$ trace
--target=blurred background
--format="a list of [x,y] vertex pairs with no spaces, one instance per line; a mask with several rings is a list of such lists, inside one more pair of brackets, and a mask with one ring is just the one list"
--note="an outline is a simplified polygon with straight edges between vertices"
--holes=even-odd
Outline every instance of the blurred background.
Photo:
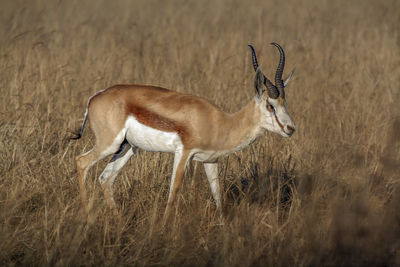
[[[372,0],[238,1],[143,1],[13,1],[3,0],[0,4],[0,238],[0,264],[5,265],[172,265],[224,266],[353,265],[400,265],[400,31],[400,2],[395,0],[378,1]],[[127,83],[150,84],[204,97],[227,112],[235,112],[254,98],[254,76],[248,44],[254,44],[262,71],[273,80],[280,55],[270,42],[278,42],[286,52],[286,76],[296,64],[296,73],[286,90],[287,108],[296,125],[296,133],[288,140],[270,132],[261,137],[250,147],[220,160],[219,174],[224,200],[225,225],[221,226],[202,165],[193,161],[188,167],[172,221],[167,230],[160,228],[160,220],[166,204],[173,159],[171,154],[141,152],[130,160],[115,182],[115,196],[120,212],[116,216],[108,209],[97,180],[107,160],[100,162],[91,169],[87,182],[93,214],[88,220],[81,209],[74,157],[93,147],[94,137],[88,126],[79,142],[67,139],[80,127],[88,98],[96,92],[115,84]]]

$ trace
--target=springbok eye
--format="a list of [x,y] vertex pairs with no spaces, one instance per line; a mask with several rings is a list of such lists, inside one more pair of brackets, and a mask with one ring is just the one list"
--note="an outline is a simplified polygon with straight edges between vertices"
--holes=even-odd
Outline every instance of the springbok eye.
[[274,108],[271,104],[267,103],[267,107],[268,111],[273,112],[274,110]]

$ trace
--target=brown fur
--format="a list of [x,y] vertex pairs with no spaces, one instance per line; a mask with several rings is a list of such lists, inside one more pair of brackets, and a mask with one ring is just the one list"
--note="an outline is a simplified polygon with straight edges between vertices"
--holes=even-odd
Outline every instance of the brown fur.
[[143,107],[131,105],[132,106],[127,106],[127,111],[128,115],[133,114],[139,122],[152,128],[168,132],[176,132],[181,138],[185,143],[184,138],[188,135],[185,125],[180,125],[179,123],[162,116],[151,111]]
[[[228,151],[242,145],[247,145],[256,134],[261,114],[254,101],[252,101],[240,111],[234,114],[228,114],[222,111],[217,107],[201,97],[181,93],[159,87],[139,85],[116,85],[94,95],[89,102],[88,115],[90,125],[96,137],[96,145],[90,152],[77,157],[77,161],[80,189],[83,203],[87,208],[87,201],[85,185],[86,172],[94,163],[106,156],[117,152],[109,149],[123,128],[129,115],[133,115],[140,123],[155,129],[168,132],[175,132],[180,136],[184,149],[182,156],[177,166],[175,178],[165,216],[167,218],[181,183],[185,165],[192,149],[199,149],[205,151]],[[106,182],[103,186],[106,199],[110,206],[115,207],[110,183]]]
[[[89,121],[97,121],[90,124],[94,131],[107,131],[111,126],[116,129],[112,131],[112,135],[118,134],[123,127],[127,116],[131,114],[140,122],[148,126],[159,130],[178,133],[183,143],[186,148],[215,149],[230,149],[236,146],[239,140],[246,137],[248,129],[252,129],[257,123],[257,110],[254,106],[253,101],[247,106],[239,112],[234,114],[227,114],[203,98],[193,95],[185,94],[159,87],[138,85],[118,85],[107,89],[92,98],[89,109]],[[100,126],[92,124],[102,124]]]

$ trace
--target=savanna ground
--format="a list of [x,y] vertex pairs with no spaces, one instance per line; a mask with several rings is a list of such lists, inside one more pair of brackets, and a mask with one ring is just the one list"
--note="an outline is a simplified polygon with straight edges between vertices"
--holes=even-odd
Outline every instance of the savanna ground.
[[[400,2],[395,0],[379,1],[331,1],[325,0],[285,1],[0,1],[0,265],[166,265],[231,266],[400,265],[400,24]],[[115,192],[120,214],[114,216],[107,206],[97,179],[106,161],[101,162],[91,169],[87,182],[93,214],[88,220],[81,208],[74,158],[94,145],[93,133],[87,128],[79,141],[67,140],[81,124],[87,99],[97,91],[118,83],[152,84],[205,97],[226,111],[235,112],[254,97],[253,72],[248,44],[255,46],[263,72],[272,79],[278,60],[278,51],[268,44],[274,40],[284,47],[287,56],[286,75],[296,63],[297,71],[286,92],[289,111],[298,129],[290,140],[268,132],[247,149],[220,160],[219,176],[224,200],[225,225],[221,226],[202,165],[193,161],[188,168],[171,223],[165,230],[160,225],[166,203],[173,159],[171,154],[141,152],[130,160],[115,182]]]

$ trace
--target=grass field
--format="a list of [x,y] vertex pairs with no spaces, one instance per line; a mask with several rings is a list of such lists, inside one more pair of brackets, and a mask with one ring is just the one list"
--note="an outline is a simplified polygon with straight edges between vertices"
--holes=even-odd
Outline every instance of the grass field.
[[[14,1],[2,0],[0,7],[0,264],[13,266],[26,265],[140,265],[241,266],[400,265],[400,2],[396,0],[376,1],[369,0],[241,1],[127,1]],[[118,83],[152,84],[205,97],[226,111],[237,111],[254,97],[253,80],[254,76],[248,44],[254,45],[265,74],[273,79],[278,60],[277,50],[268,44],[273,41],[282,45],[286,53],[286,75],[295,64],[297,69],[293,80],[286,90],[287,107],[298,130],[289,140],[270,132],[242,151],[220,159],[220,183],[223,190],[225,225],[221,226],[202,165],[193,161],[188,167],[170,226],[162,230],[161,220],[166,204],[173,158],[171,154],[142,152],[130,160],[115,182],[115,196],[121,214],[115,216],[106,204],[97,178],[107,162],[100,162],[91,169],[86,183],[94,215],[88,220],[81,208],[75,161],[75,157],[93,147],[94,137],[88,127],[82,139],[73,142],[68,139],[81,124],[87,99],[97,91]]]

